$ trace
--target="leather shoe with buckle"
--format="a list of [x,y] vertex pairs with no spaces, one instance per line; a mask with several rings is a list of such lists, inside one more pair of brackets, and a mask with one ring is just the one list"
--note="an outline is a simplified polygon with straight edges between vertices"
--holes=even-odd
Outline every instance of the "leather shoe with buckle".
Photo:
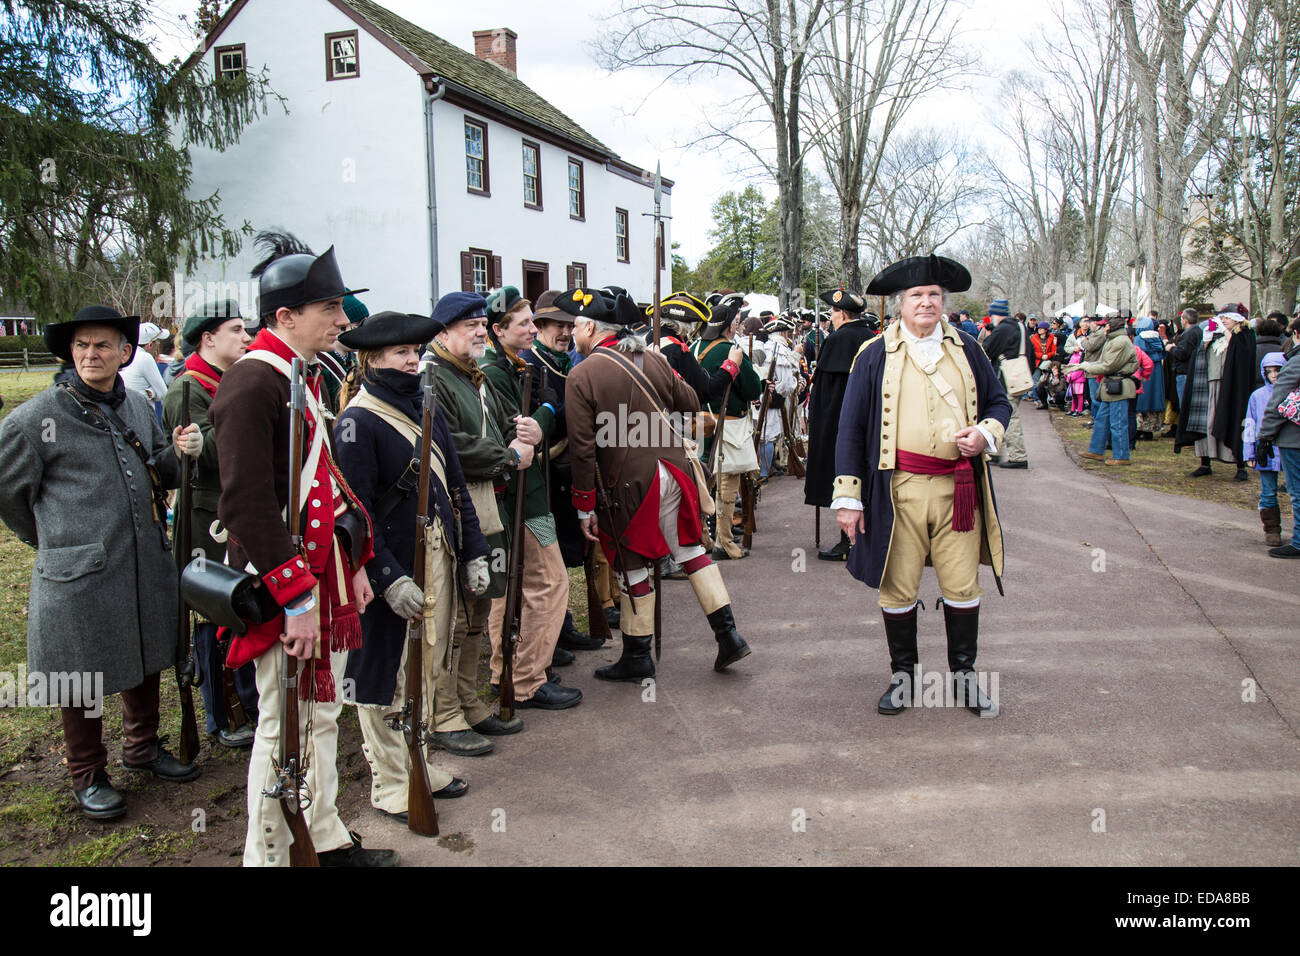
[[321,867],[357,867],[361,868],[376,867],[396,867],[401,859],[396,851],[383,849],[364,849],[356,832],[350,832],[351,846],[318,853],[318,860]]
[[75,799],[83,814],[92,819],[101,820],[115,819],[125,814],[127,809],[126,802],[119,792],[114,789],[105,770],[101,769],[95,772],[91,784],[83,790],[74,790]]
[[516,701],[516,706],[520,708],[534,708],[550,710],[561,710],[575,706],[582,701],[582,692],[576,688],[565,686],[557,682],[548,681],[540,686],[529,699]]
[[494,748],[493,742],[472,730],[466,730],[434,732],[428,736],[428,742],[436,749],[463,756],[475,756],[489,754]]
[[154,759],[142,764],[134,764],[123,761],[124,768],[138,772],[149,772],[161,779],[174,782],[187,782],[196,779],[200,774],[199,768],[193,764],[183,764],[165,748],[159,745]]
[[502,720],[499,715],[493,714],[471,727],[475,732],[487,736],[511,735],[520,732],[524,726],[522,719],[516,715],[508,721]]

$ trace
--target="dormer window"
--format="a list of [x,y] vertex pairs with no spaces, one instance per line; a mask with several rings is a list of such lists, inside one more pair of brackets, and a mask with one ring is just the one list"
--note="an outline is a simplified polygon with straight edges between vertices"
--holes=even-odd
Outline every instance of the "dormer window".
[[244,74],[246,61],[244,44],[221,46],[215,49],[215,60],[216,76],[218,80],[238,78]]

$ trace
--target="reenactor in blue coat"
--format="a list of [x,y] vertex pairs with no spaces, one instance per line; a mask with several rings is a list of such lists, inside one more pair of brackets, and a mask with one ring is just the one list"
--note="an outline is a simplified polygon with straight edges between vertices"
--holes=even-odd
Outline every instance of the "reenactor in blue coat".
[[[362,615],[363,646],[349,655],[346,675],[351,681],[372,778],[371,803],[378,811],[405,821],[408,790],[408,750],[403,734],[385,722],[384,716],[401,708],[406,686],[406,641],[408,621],[424,618],[428,593],[435,599],[424,632],[425,719],[430,719],[438,670],[446,667],[456,606],[458,567],[464,567],[471,594],[487,590],[489,545],[480,529],[446,420],[439,408],[434,412],[430,500],[420,509],[416,444],[420,443],[423,402],[417,370],[423,347],[443,326],[432,318],[388,311],[368,316],[358,327],[339,336],[342,344],[356,351],[356,374],[345,391],[346,407],[334,428],[338,465],[373,520],[374,556],[365,567],[375,593],[382,596]],[[411,578],[415,558],[417,508],[433,518],[425,582]],[[435,798],[460,797],[468,788],[466,781],[430,764],[428,774]]]
[[991,564],[1000,593],[1003,562],[1002,536],[986,460],[1001,439],[1012,410],[1003,387],[979,343],[941,319],[944,295],[970,288],[970,273],[956,261],[932,255],[905,259],[879,272],[865,292],[869,295],[897,295],[900,320],[862,348],[849,375],[838,432],[833,502],[840,528],[853,542],[846,567],[855,578],[878,590],[892,666],[891,682],[877,705],[881,714],[897,714],[917,700],[917,601],[923,566],[933,564],[938,578],[947,630],[949,671],[963,686],[961,701],[980,716],[995,716],[998,706],[973,684],[980,598],[978,566]]

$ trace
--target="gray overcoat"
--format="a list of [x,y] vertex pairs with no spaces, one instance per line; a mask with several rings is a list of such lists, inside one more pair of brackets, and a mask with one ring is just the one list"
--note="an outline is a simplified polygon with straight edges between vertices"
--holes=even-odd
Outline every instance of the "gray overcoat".
[[[144,678],[176,663],[177,573],[166,532],[154,520],[149,475],[134,450],[115,429],[108,430],[70,394],[54,385],[20,405],[0,425],[0,518],[22,541],[38,549],[31,579],[28,618],[28,670],[35,672],[102,672],[105,695],[138,686]],[[117,412],[147,448],[166,488],[179,486],[180,462],[157,422],[152,406],[142,395],[130,391]]]

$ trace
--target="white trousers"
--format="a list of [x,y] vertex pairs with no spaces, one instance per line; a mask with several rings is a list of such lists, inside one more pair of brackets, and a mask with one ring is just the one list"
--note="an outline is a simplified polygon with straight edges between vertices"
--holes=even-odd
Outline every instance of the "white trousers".
[[[256,660],[256,682],[259,695],[259,718],[249,766],[247,799],[248,823],[243,866],[289,866],[291,838],[279,801],[262,796],[274,783],[273,756],[278,758],[281,721],[283,650],[277,645]],[[340,818],[337,807],[338,781],[337,759],[338,725],[347,652],[331,652],[330,659],[337,694],[333,703],[299,702],[299,726],[305,729],[310,712],[312,733],[309,738],[302,738],[301,752],[309,762],[305,780],[313,801],[304,812],[314,847],[318,853],[351,846],[349,831]],[[306,666],[299,660],[299,682],[306,680]]]
[[[679,565],[703,555],[706,550],[698,543],[682,547],[678,542],[678,515],[682,503],[681,488],[662,463],[658,464],[658,479],[660,492],[659,509],[659,521],[661,532],[673,558]],[[625,589],[648,578],[650,573],[646,567],[642,566],[629,571],[624,587]]]

